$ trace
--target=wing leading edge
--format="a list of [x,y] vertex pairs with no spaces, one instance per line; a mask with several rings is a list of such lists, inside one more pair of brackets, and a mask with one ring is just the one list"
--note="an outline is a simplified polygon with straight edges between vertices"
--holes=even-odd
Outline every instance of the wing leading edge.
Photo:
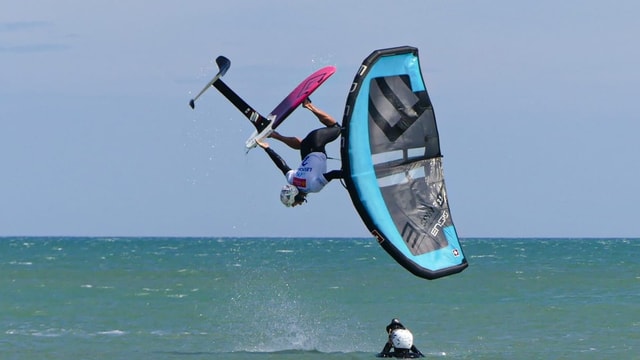
[[406,46],[395,48],[376,50],[365,59],[355,77],[347,100],[343,122],[343,138],[341,149],[345,179],[353,204],[368,228],[385,250],[399,263],[415,275],[427,279],[434,279],[463,271],[468,265],[464,255],[451,217],[444,180],[438,133],[433,108],[422,77],[416,48]]

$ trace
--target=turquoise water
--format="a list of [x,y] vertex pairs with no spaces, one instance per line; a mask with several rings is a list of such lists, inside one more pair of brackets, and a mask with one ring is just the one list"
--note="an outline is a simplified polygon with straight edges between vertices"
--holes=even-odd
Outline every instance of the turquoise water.
[[384,327],[392,317],[399,317],[414,334],[416,346],[432,359],[640,359],[640,239],[463,239],[463,247],[471,267],[459,274],[433,281],[418,279],[399,266],[371,239],[251,239],[213,238],[209,239],[149,238],[0,238],[0,359],[372,359],[385,343]]

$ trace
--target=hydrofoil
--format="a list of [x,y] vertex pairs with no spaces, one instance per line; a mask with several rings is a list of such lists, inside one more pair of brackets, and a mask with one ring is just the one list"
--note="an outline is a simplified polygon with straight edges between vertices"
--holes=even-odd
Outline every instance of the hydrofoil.
[[191,108],[195,108],[195,101],[207,90],[213,86],[230,101],[254,126],[255,130],[245,143],[245,147],[247,152],[256,146],[257,142],[269,136],[295,109],[331,76],[336,72],[336,66],[326,66],[316,71],[305,79],[292,91],[265,117],[249,105],[226,84],[221,79],[228,70],[231,63],[229,59],[223,56],[219,56],[216,60],[219,70],[212,80],[208,83],[196,97],[190,100],[189,104]]

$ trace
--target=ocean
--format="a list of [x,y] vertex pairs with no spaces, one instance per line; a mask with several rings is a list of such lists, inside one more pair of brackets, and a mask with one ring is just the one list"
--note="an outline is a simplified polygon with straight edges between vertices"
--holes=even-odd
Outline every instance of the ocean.
[[385,326],[396,316],[413,332],[415,344],[429,359],[640,359],[640,239],[462,239],[462,247],[471,266],[462,273],[431,281],[416,278],[398,264],[372,239],[288,238],[54,238],[0,237],[0,359],[128,359],[374,359],[386,341]]

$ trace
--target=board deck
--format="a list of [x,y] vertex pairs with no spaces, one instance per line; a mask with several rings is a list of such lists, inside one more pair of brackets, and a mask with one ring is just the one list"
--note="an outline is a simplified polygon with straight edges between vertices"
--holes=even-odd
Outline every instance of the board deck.
[[332,75],[336,72],[336,66],[326,66],[316,71],[305,79],[286,97],[276,106],[266,118],[270,120],[267,126],[263,129],[256,129],[253,133],[247,140],[245,144],[247,151],[256,146],[257,142],[269,136],[293,111]]
[[275,121],[273,127],[274,129],[295,110],[295,108],[303,102],[307,98],[323,83],[332,75],[336,72],[336,66],[327,66],[318,70],[301,82],[280,104],[275,107],[267,117],[275,116]]

